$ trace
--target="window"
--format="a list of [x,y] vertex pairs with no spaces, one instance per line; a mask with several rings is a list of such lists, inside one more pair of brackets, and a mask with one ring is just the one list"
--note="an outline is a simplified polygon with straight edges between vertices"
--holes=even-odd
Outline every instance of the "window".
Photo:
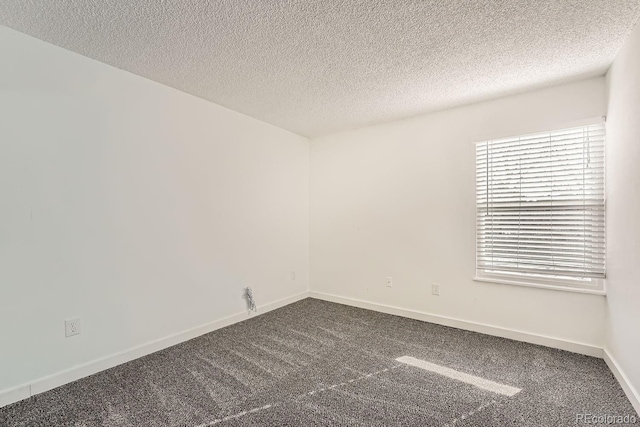
[[476,205],[477,211],[476,234],[476,279],[500,282],[602,293],[604,289],[605,267],[605,212],[604,157],[605,128],[603,123],[592,125],[476,143]]

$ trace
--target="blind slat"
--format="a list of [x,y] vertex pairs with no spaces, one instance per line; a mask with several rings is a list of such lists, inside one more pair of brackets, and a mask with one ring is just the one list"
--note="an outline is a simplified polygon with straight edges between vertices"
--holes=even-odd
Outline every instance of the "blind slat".
[[482,142],[476,145],[476,199],[477,269],[485,271],[530,274],[579,278],[605,278],[605,188],[604,177],[605,131],[604,123],[582,127]]

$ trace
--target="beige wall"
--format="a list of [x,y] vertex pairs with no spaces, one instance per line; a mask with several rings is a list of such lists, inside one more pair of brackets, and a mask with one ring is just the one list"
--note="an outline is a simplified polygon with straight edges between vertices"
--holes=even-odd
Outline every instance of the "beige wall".
[[635,390],[636,402],[640,402],[640,310],[640,25],[636,25],[607,75],[609,98],[607,128],[607,232],[607,282],[608,292],[607,301],[606,348],[626,376],[629,383]]
[[[0,27],[0,196],[0,391],[234,314],[245,312],[242,287],[253,287],[258,306],[308,290],[308,140],[265,123],[2,27]],[[82,319],[82,335],[64,338],[64,319],[78,316]]]
[[[546,130],[582,119],[605,115],[606,109],[605,79],[601,77],[570,84],[343,133],[311,140],[311,291],[360,300],[600,347],[604,341],[605,297],[542,289],[474,282],[475,261],[475,149],[472,142],[480,139]],[[431,295],[431,283],[441,284],[440,296]],[[384,280],[389,276],[393,278],[393,287],[387,287]]]

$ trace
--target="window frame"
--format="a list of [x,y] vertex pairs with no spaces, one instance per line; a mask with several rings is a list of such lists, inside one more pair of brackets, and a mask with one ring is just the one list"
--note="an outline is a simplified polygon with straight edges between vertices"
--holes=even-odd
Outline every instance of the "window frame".
[[[475,241],[474,253],[475,271],[472,281],[479,282],[511,285],[587,294],[606,295],[606,278],[587,278],[583,279],[572,277],[567,277],[538,275],[531,273],[524,273],[500,271],[491,271],[478,268],[478,231],[477,227],[478,215],[477,202],[474,201]],[[602,123],[606,126],[606,116],[599,116],[543,128],[514,130],[496,135],[476,137],[471,141],[474,151],[474,197],[477,197],[476,176],[477,168],[476,145],[490,140],[522,136],[532,134],[548,132]],[[607,232],[606,221],[606,200],[607,196],[606,185],[606,135],[605,137],[605,163],[603,171],[604,189],[604,204],[605,219],[604,223],[605,241]]]

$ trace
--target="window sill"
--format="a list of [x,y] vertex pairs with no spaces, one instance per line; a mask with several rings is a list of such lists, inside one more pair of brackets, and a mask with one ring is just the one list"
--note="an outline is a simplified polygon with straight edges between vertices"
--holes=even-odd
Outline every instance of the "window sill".
[[606,290],[574,287],[563,285],[559,285],[521,281],[510,279],[501,278],[486,276],[474,276],[473,280],[477,282],[493,283],[537,288],[568,292],[588,294],[606,296]]

